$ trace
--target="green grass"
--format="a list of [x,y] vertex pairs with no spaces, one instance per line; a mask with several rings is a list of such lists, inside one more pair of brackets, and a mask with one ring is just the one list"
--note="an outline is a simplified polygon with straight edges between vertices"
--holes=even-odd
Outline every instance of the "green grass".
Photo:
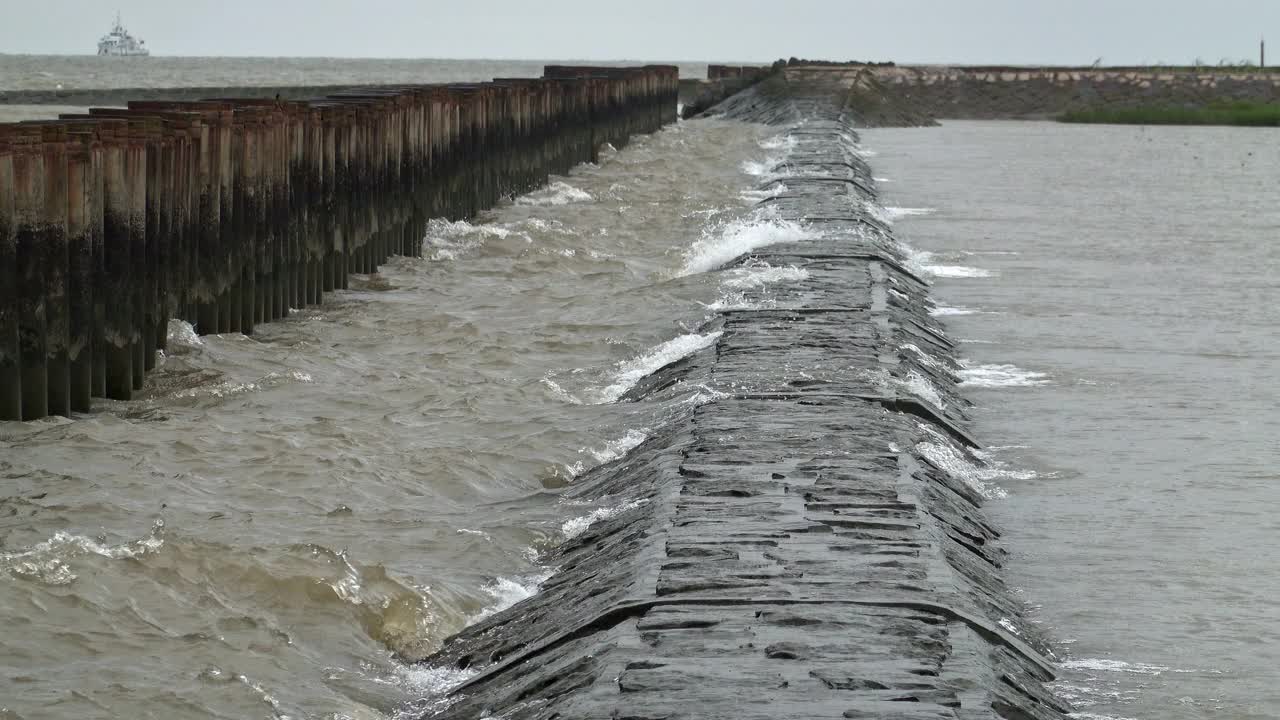
[[1115,109],[1084,110],[1066,112],[1057,118],[1060,122],[1079,123],[1131,124],[1156,125],[1227,125],[1265,127],[1280,127],[1280,104],[1263,104],[1244,102],[1215,104],[1202,108],[1162,107],[1157,106]]

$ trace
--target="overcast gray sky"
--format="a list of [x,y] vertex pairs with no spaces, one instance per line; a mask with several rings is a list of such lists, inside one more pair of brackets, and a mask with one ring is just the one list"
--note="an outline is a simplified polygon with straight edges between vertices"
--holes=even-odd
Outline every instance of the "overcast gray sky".
[[1280,63],[1280,0],[680,0],[277,0],[0,0],[0,53],[91,54],[119,8],[130,30],[145,39],[155,55],[220,55],[473,58],[545,58],[760,61],[792,56],[832,59],[891,59],[901,62],[1088,64],[1100,56],[1108,64],[1256,58],[1259,35],[1274,37],[1274,58]]

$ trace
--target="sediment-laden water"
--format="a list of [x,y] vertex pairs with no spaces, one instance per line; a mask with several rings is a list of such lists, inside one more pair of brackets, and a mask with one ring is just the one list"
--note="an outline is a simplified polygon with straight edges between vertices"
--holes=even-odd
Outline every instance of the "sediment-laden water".
[[9,718],[208,717],[381,718],[430,693],[440,677],[408,666],[466,624],[529,595],[548,571],[536,557],[609,509],[562,502],[557,492],[585,469],[621,455],[671,414],[706,399],[706,389],[691,385],[665,405],[613,403],[645,374],[711,342],[695,330],[718,303],[734,303],[732,283],[758,287],[785,281],[789,270],[760,264],[735,272],[724,285],[702,272],[750,247],[794,237],[801,230],[752,209],[753,172],[774,150],[765,128],[712,120],[673,126],[468,222],[433,222],[423,259],[396,259],[380,276],[362,276],[324,305],[244,336],[197,337],[183,324],[173,323],[168,355],[137,402],[102,402],[93,415],[0,427],[0,705]]
[[1001,467],[991,474],[1008,495],[987,507],[1006,529],[1007,575],[1058,646],[1063,675],[1055,687],[1087,719],[1187,720],[1275,718],[1280,710],[1275,668],[1280,665],[1280,571],[1272,549],[1279,526],[1272,511],[1280,497],[1280,338],[1276,324],[1280,263],[1280,131],[1266,129],[1076,126],[1047,123],[955,122],[927,130],[874,130],[864,133],[898,236],[918,248],[917,263],[935,278],[934,298],[968,362],[963,374],[977,407],[975,429]]

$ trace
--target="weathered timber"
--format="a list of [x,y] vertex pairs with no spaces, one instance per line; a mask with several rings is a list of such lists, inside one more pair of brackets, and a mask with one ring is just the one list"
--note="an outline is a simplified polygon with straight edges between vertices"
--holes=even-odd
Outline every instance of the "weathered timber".
[[349,273],[373,273],[393,255],[417,256],[430,218],[465,218],[506,198],[533,189],[578,163],[594,160],[605,143],[619,147],[634,133],[651,132],[675,120],[678,79],[675,67],[602,68],[548,66],[544,78],[468,83],[336,89],[316,99],[240,98],[131,101],[126,108],[91,108],[88,114],[32,123],[0,124],[0,420],[27,419],[89,410],[91,397],[131,400],[166,345],[168,322],[174,318],[190,321],[199,333],[253,332],[255,325],[287,317],[291,309],[321,303],[326,292],[347,287]]
[[22,419],[22,388],[19,353],[19,304],[18,265],[13,152],[9,142],[10,134],[8,128],[0,125],[0,421]]

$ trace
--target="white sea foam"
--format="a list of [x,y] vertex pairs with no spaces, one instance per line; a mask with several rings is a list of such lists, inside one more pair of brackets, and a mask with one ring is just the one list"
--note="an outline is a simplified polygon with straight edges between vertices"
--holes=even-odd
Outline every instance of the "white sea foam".
[[714,270],[744,254],[771,245],[806,241],[820,237],[820,232],[794,222],[777,218],[776,212],[767,206],[753,212],[742,218],[704,230],[702,237],[692,245],[686,254],[684,266],[679,274],[683,276]]
[[756,204],[764,201],[787,193],[789,189],[784,183],[774,183],[760,189],[754,189],[744,190],[739,193],[740,197],[748,204]]
[[420,665],[397,666],[404,684],[425,696],[432,697],[444,695],[474,677],[480,670],[473,668],[459,669],[451,666],[435,667]]
[[260,684],[254,681],[243,674],[238,674],[236,677],[238,681],[256,692],[262,701],[271,707],[273,711],[273,716],[278,720],[292,720],[291,716],[284,713],[278,700]]
[[542,384],[548,388],[555,397],[569,404],[580,405],[582,401],[567,391],[559,384],[548,375],[541,380]]
[[754,261],[738,267],[727,270],[721,282],[722,287],[734,290],[758,289],[773,284],[788,282],[798,282],[808,279],[810,275],[810,271],[792,266],[776,267],[762,261]]
[[935,277],[944,278],[984,278],[993,276],[993,271],[985,269],[967,266],[951,265],[940,265],[935,264],[924,266],[924,270],[929,274]]
[[998,498],[1005,497],[1007,493],[992,481],[1000,474],[971,462],[949,443],[921,442],[916,445],[917,451],[937,467],[957,479],[963,482],[985,498]]
[[517,198],[515,202],[519,205],[534,206],[559,206],[581,202],[589,202],[594,199],[592,195],[563,181],[554,181],[548,186]]
[[940,393],[930,380],[914,370],[910,370],[906,377],[897,380],[898,385],[908,392],[940,409],[944,409],[945,405]]
[[796,138],[789,134],[777,134],[761,140],[757,143],[762,149],[771,151],[780,150],[788,153],[794,149],[797,143]]
[[782,162],[783,158],[778,156],[771,156],[761,160],[746,160],[741,163],[741,169],[743,173],[756,177],[768,177],[772,176],[774,169]]
[[1050,382],[1046,373],[1022,369],[1010,364],[975,364],[970,361],[962,359],[960,373],[962,386],[991,388],[1022,387],[1044,385]]
[[928,435],[928,439],[917,443],[916,450],[938,468],[968,485],[985,498],[1003,498],[1008,493],[995,483],[999,480],[1029,480],[1038,477],[1034,471],[1010,469],[1002,463],[976,458],[976,462],[958,448],[951,439],[930,425],[921,423],[916,426]]
[[205,344],[203,340],[196,332],[191,323],[182,320],[170,319],[167,328],[167,343],[170,353],[177,352],[179,348],[193,348],[200,347]]
[[625,456],[631,450],[638,446],[646,440],[648,436],[644,430],[633,429],[628,431],[623,436],[606,442],[602,448],[585,450],[600,464],[604,464]]
[[[577,231],[558,220],[533,217],[523,219],[514,224],[541,232],[547,232],[565,235],[578,235]],[[499,226],[490,226],[499,229],[506,229]]]
[[743,292],[731,292],[723,295],[716,301],[706,306],[709,311],[720,313],[735,311],[739,312],[770,309],[776,306],[776,301],[773,297],[760,298],[749,300]]
[[[1111,672],[1157,676],[1171,671],[1170,667],[1143,663],[1130,663],[1118,660],[1097,658],[1086,658],[1063,661],[1061,667],[1073,670]],[[1190,671],[1174,671],[1173,672],[1190,672]]]
[[890,222],[895,221],[904,217],[929,215],[937,211],[933,208],[920,208],[898,207],[889,206],[883,208],[884,216],[888,218]]
[[990,277],[995,273],[986,269],[960,265],[948,264],[938,261],[936,254],[928,251],[917,250],[903,243],[899,243],[907,256],[906,264],[909,269],[920,275],[942,278],[977,278]]
[[898,246],[902,251],[904,255],[904,265],[915,275],[921,278],[927,278],[928,273],[924,266],[931,262],[933,257],[933,253],[919,250],[903,242],[897,241]]
[[953,368],[949,362],[940,359],[924,351],[913,343],[907,343],[900,346],[900,349],[913,352],[920,360],[924,364],[932,368],[946,372],[952,372]]
[[28,578],[50,585],[64,585],[73,582],[76,578],[69,562],[78,557],[91,554],[110,559],[136,558],[159,550],[164,544],[163,532],[164,522],[158,519],[153,524],[151,531],[143,538],[116,545],[107,545],[95,539],[64,531],[58,531],[49,539],[22,550],[0,553],[0,570],[22,577]]
[[489,239],[505,239],[514,235],[522,236],[528,240],[532,239],[526,233],[496,224],[484,224],[474,225],[465,220],[451,221],[440,219],[431,219],[428,224],[427,230],[423,241],[425,249],[434,249],[432,260],[452,260],[482,245]]
[[553,570],[544,570],[535,574],[518,578],[499,577],[484,586],[483,590],[492,598],[492,602],[470,618],[470,625],[492,615],[505,610],[524,600],[534,596],[546,580],[553,574]]
[[634,509],[648,502],[642,499],[612,507],[600,508],[587,515],[571,519],[562,524],[561,531],[566,540],[574,538],[582,534],[594,523],[614,517],[620,514]]
[[641,379],[665,366],[712,345],[723,334],[719,331],[705,334],[692,333],[679,336],[660,344],[641,355],[618,364],[615,369],[612,383],[598,391],[593,404],[607,403],[615,401],[638,383]]
[[960,316],[977,314],[981,311],[960,307],[938,306],[930,310],[930,315],[937,317],[944,316]]
[[276,387],[296,382],[303,383],[310,383],[315,381],[309,373],[296,370],[291,370],[283,373],[271,372],[255,381],[245,382],[226,381],[209,385],[198,386],[181,390],[174,394],[174,398],[188,398],[211,397],[224,398]]
[[700,383],[695,385],[696,391],[683,401],[684,405],[696,408],[708,403],[732,397],[732,395],[712,388],[704,384]]

